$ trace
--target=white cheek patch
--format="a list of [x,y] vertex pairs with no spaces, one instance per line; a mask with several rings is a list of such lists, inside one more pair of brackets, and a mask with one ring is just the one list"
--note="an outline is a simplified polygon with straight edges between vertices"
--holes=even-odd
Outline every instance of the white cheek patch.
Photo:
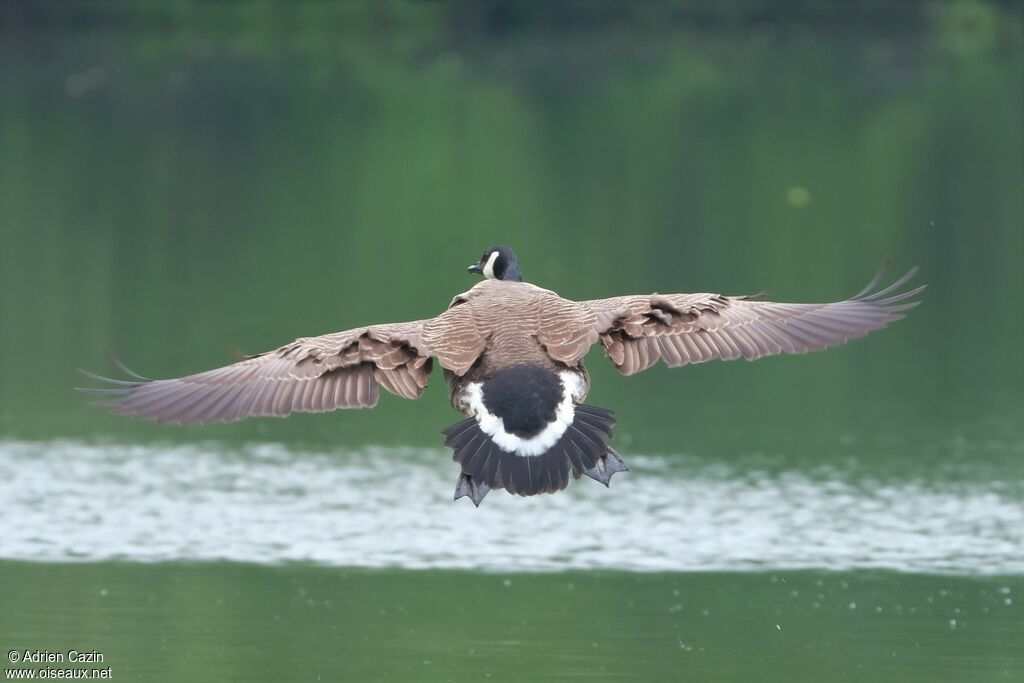
[[468,385],[460,402],[476,419],[482,431],[486,433],[497,446],[508,453],[526,457],[533,457],[542,455],[555,445],[572,423],[574,419],[574,400],[583,397],[583,380],[575,373],[563,371],[560,375],[563,386],[562,399],[555,410],[555,420],[551,422],[539,433],[529,438],[523,438],[505,431],[502,418],[490,413],[483,402],[482,384],[477,382]]
[[483,273],[487,279],[495,279],[494,265],[499,255],[499,251],[493,251],[490,255],[483,269]]

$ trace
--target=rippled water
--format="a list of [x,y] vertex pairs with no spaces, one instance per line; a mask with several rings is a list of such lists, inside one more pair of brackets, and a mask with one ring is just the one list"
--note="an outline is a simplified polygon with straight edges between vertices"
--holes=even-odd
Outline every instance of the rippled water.
[[616,477],[608,490],[585,478],[573,484],[565,494],[524,499],[493,492],[479,509],[451,499],[456,472],[447,450],[371,448],[335,453],[304,452],[273,444],[229,450],[214,443],[191,445],[120,445],[63,440],[47,442],[0,442],[0,494],[5,532],[0,540],[0,557],[28,560],[231,560],[261,563],[303,561],[338,566],[518,570],[611,569],[676,571],[816,568],[834,570],[881,568],[927,573],[998,574],[1024,571],[1024,510],[1018,482],[967,483],[940,478],[879,481],[828,467],[813,472],[744,470],[741,465],[709,465],[688,457],[629,457],[631,472]]

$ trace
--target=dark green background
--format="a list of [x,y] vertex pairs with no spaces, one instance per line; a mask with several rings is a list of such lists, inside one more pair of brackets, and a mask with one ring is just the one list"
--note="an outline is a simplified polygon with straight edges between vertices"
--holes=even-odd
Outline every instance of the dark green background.
[[[146,376],[175,376],[229,362],[233,348],[259,352],[295,338],[364,324],[430,317],[473,282],[464,269],[490,243],[506,243],[518,250],[527,279],[574,299],[653,291],[768,292],[782,301],[832,300],[857,292],[887,254],[899,269],[920,265],[926,303],[889,331],[826,354],[618,376],[595,350],[591,402],[617,410],[620,451],[727,461],[765,454],[781,469],[808,470],[841,460],[865,476],[988,485],[1019,497],[1024,449],[1024,304],[1024,45],[1020,6],[1012,3],[382,3],[182,3],[4,3],[0,17],[0,438],[21,440],[221,441],[228,445],[264,440],[330,450],[371,444],[439,446],[438,429],[454,421],[439,374],[421,402],[385,397],[377,410],[187,429],[131,422],[94,409],[71,390],[78,366],[107,371],[102,355],[108,347]],[[991,596],[1021,579],[855,573],[820,580],[849,587],[819,609],[777,591],[767,575],[528,575],[502,593],[493,575],[234,566],[0,564],[0,644],[28,647],[69,640],[116,652],[115,673],[139,679],[418,680],[617,678],[624,680],[1009,680],[1024,669],[1020,611]],[[951,629],[952,612],[922,601],[947,586],[974,628]],[[335,611],[296,599],[297,586],[306,586]],[[850,601],[883,606],[879,615],[851,614]],[[814,592],[815,574],[792,574],[785,579]],[[669,615],[674,586],[686,608]],[[111,600],[94,598],[109,583]]]

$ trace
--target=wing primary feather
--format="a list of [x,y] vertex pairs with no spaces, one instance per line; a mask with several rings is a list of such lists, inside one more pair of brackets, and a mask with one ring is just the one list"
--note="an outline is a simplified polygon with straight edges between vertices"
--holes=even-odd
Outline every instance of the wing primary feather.
[[345,388],[346,382],[341,370],[337,370],[332,373],[335,379],[334,386],[333,405],[337,407],[341,407],[345,406]]
[[275,399],[276,392],[278,391],[280,382],[277,379],[265,378],[262,383],[259,395],[254,398],[250,414],[252,415],[267,416],[272,415],[272,405]]
[[779,345],[783,352],[794,354],[800,353],[799,347],[796,346],[788,331],[782,323],[767,320],[762,323],[761,328],[765,335],[769,337]]
[[895,306],[887,307],[889,312],[894,314],[893,319],[900,319],[904,317],[902,313],[920,305],[923,302],[917,301],[901,304]]
[[240,398],[239,410],[241,414],[248,416],[258,416],[262,415],[261,409],[265,394],[270,390],[271,380],[264,378],[259,378],[255,381],[250,383],[243,394]]
[[278,383],[278,389],[270,408],[273,415],[286,415],[291,412],[292,396],[296,387],[296,382],[293,380],[287,380]]
[[166,405],[172,403],[191,391],[191,385],[175,380],[163,380],[144,384],[132,389],[120,402],[121,405],[132,412],[137,411],[144,411],[158,404]]
[[152,387],[153,391],[149,395],[134,393],[120,401],[120,405],[127,413],[160,421],[173,420],[178,413],[180,404],[191,400],[198,387],[183,383],[174,383],[161,386],[156,384],[142,385],[147,388]]
[[72,387],[77,391],[90,395],[101,396],[127,396],[132,389],[120,387],[115,388],[95,387]]
[[232,387],[222,385],[209,388],[206,394],[199,396],[197,400],[180,413],[179,419],[184,423],[197,422],[203,423],[215,421],[221,418],[216,407],[224,397],[225,393],[229,393]]
[[318,377],[314,377],[303,381],[298,391],[293,397],[293,410],[305,412],[314,412],[312,408],[314,400],[314,395],[318,387]]
[[898,302],[915,296],[921,293],[928,285],[920,285],[918,287],[884,299],[872,300],[873,304],[888,308],[890,304]]
[[862,290],[852,297],[852,299],[859,299],[873,290],[889,270],[890,270],[892,263],[891,257],[887,257],[883,261],[881,265],[876,273]]
[[909,270],[906,274],[887,287],[879,291],[860,298],[859,300],[866,301],[873,301],[883,297],[886,295],[902,286],[916,275],[918,268],[914,267]]
[[109,384],[122,385],[122,386],[133,387],[142,383],[138,380],[123,380],[106,377],[81,368],[79,368],[77,372],[91,379]]
[[154,381],[149,378],[140,375],[129,368],[111,351],[107,350],[105,354],[110,362],[122,372],[130,376],[143,381]]

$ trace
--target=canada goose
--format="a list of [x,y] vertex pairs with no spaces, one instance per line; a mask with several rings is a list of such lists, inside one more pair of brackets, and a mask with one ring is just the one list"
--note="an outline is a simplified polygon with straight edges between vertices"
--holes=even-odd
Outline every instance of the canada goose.
[[113,380],[86,372],[87,376],[118,386],[101,391],[116,412],[144,418],[182,423],[229,422],[255,416],[285,416],[294,411],[313,412],[376,406],[380,387],[403,398],[419,398],[428,382],[434,356],[443,368],[453,407],[469,418],[442,430],[460,468],[454,499],[468,495],[477,507],[491,488],[526,496],[565,489],[571,476],[587,475],[607,486],[612,475],[628,468],[608,443],[614,422],[611,411],[584,404],[591,381],[581,359],[598,340],[619,372],[630,376],[663,360],[669,366],[821,350],[885,327],[920,302],[911,301],[925,286],[893,294],[914,276],[916,268],[889,286],[874,292],[885,268],[853,299],[825,304],[785,304],[710,293],[634,295],[575,302],[524,281],[516,255],[506,246],[489,247],[468,270],[485,278],[453,301],[439,316],[413,322],[374,325],[296,341],[232,365],[176,379],[148,380],[119,365],[135,379]]

